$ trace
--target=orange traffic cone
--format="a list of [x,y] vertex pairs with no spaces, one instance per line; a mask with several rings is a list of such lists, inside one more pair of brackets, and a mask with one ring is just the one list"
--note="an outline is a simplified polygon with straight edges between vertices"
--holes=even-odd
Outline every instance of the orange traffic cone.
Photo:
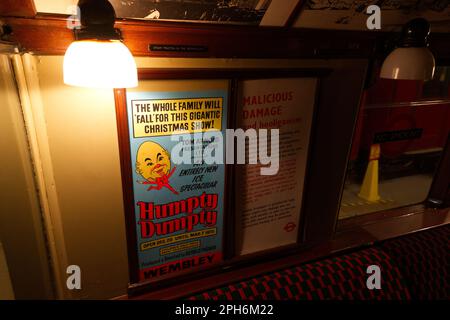
[[361,188],[358,196],[370,202],[375,202],[381,199],[378,191],[379,169],[378,162],[380,154],[380,144],[376,144],[371,146],[369,161]]

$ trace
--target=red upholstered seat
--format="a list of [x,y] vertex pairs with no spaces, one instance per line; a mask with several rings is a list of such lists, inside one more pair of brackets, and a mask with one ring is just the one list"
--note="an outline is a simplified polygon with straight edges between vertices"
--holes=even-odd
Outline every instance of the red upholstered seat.
[[[445,226],[385,241],[366,249],[264,275],[194,295],[189,300],[202,300],[206,299],[221,300],[260,300],[274,299],[278,300],[297,299],[307,300],[344,299],[372,300],[383,299],[450,299],[450,225]],[[378,265],[381,270],[381,290],[369,290],[365,284],[369,275],[365,272],[370,265]]]
[[450,299],[450,224],[446,226],[432,229],[407,236],[383,242],[380,247],[393,259],[403,275],[410,290],[413,299]]
[[[410,295],[401,274],[389,256],[376,247],[296,267],[265,275],[192,296],[190,300],[214,299],[212,300],[271,299],[281,300],[294,299],[306,300],[325,299],[409,299]],[[369,290],[366,285],[367,275],[366,270],[369,265],[380,265],[382,275],[381,282],[381,290]]]

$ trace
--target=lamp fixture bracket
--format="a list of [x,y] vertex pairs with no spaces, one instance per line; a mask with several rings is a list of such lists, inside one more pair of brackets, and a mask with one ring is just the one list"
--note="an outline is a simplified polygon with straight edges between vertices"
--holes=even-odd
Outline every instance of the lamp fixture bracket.
[[422,18],[416,18],[411,20],[403,27],[400,41],[399,46],[404,48],[409,47],[428,47],[428,37],[430,33],[430,23],[426,19]]
[[74,30],[76,40],[123,40],[119,29],[114,28],[115,18],[116,20],[116,14],[114,9],[110,2],[106,0],[79,0],[78,5],[80,12],[81,28]]

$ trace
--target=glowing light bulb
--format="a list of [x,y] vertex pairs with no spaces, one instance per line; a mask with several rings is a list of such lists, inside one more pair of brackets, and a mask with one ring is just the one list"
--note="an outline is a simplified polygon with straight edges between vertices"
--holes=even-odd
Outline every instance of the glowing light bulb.
[[104,41],[90,40],[74,41],[67,50],[64,59],[64,83],[74,86],[96,88],[130,88],[138,86],[137,67],[134,59],[128,48],[120,40],[108,40]]

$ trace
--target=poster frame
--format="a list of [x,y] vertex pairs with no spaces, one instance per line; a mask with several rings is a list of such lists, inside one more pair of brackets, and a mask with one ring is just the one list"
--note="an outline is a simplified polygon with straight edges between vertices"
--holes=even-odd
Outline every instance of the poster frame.
[[[276,248],[241,256],[235,256],[235,222],[234,179],[235,169],[234,165],[226,164],[225,171],[224,217],[223,232],[223,261],[204,270],[193,270],[174,275],[163,276],[158,279],[145,282],[139,282],[139,269],[135,220],[135,212],[132,175],[132,169],[127,111],[127,90],[122,88],[114,89],[114,93],[120,162],[125,220],[128,257],[129,275],[128,294],[131,296],[167,287],[174,284],[221,272],[226,269],[235,268],[266,259],[289,254],[297,250],[304,237],[305,214],[301,213],[296,244]],[[288,69],[280,68],[258,69],[152,69],[138,69],[138,81],[155,80],[228,80],[228,120],[227,128],[236,128],[236,122],[237,98],[239,81],[255,79],[286,78],[316,78],[318,82],[316,87],[314,108],[308,150],[308,156],[306,168],[306,173],[310,164],[310,156],[314,132],[321,78],[329,74],[332,70],[328,68],[296,68]],[[303,203],[305,200],[307,191],[308,174],[305,174]]]

